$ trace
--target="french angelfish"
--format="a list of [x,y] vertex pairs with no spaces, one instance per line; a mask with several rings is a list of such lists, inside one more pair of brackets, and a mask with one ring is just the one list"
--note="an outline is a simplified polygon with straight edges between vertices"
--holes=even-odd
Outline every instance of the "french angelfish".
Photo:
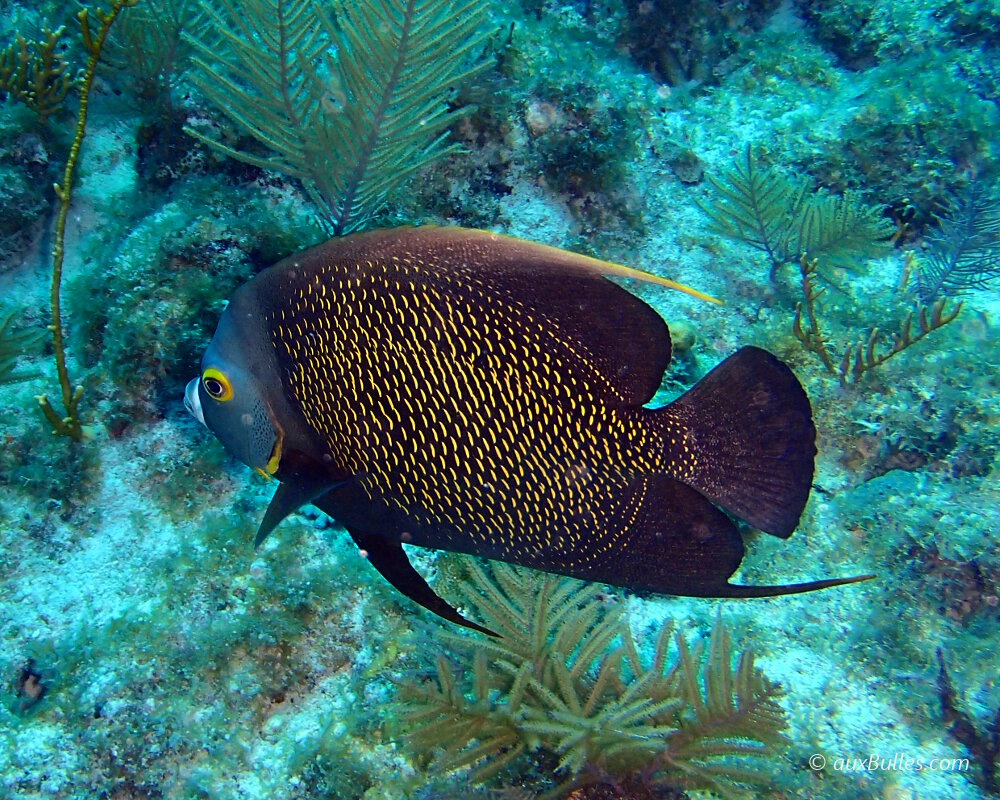
[[643,592],[712,597],[758,597],[803,592],[862,579],[847,578],[758,587],[728,583],[745,553],[733,516],[777,537],[790,537],[806,504],[813,476],[816,434],[806,393],[787,366],[764,350],[747,346],[725,360],[680,398],[660,409],[644,408],[659,387],[672,353],[668,327],[650,306],[603,276],[610,273],[684,288],[655,276],[538,244],[462,228],[421,227],[374,231],[335,239],[293,255],[265,270],[235,292],[201,361],[201,375],[186,387],[186,404],[238,460],[281,481],[255,537],[258,545],[287,515],[309,502],[342,524],[373,566],[404,595],[446,619],[487,633],[434,593],[409,562],[401,543],[462,552]]

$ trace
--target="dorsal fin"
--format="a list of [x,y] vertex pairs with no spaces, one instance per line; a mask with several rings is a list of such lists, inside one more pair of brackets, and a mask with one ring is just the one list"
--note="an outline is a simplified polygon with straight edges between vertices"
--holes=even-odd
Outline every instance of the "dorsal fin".
[[292,269],[306,272],[331,264],[348,265],[360,275],[367,269],[378,270],[394,262],[417,268],[417,280],[431,283],[458,301],[457,308],[476,303],[475,293],[487,294],[511,307],[525,310],[579,350],[579,357],[598,370],[627,405],[648,403],[659,387],[672,353],[667,325],[650,306],[603,276],[609,274],[675,287],[680,286],[647,273],[556,248],[487,232],[462,228],[428,226],[379,230],[334,239],[295,255],[272,268],[278,276]]

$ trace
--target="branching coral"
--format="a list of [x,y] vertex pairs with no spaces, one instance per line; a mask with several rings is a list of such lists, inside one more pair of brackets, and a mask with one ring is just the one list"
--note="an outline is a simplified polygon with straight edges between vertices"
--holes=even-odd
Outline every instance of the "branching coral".
[[[862,377],[933,332],[954,320],[962,310],[961,302],[948,307],[947,298],[940,298],[928,307],[918,303],[915,309],[907,313],[899,327],[898,333],[892,333],[892,346],[879,352],[879,328],[872,328],[865,339],[850,342],[843,347],[843,356],[836,362],[827,346],[829,341],[820,329],[817,302],[825,291],[817,282],[817,259],[809,260],[804,256],[800,260],[801,287],[805,301],[797,303],[792,328],[794,335],[806,349],[818,356],[828,372],[837,376],[842,386],[858,383]],[[914,332],[914,318],[917,324]]]
[[[439,655],[436,679],[399,686],[408,740],[417,752],[434,754],[433,770],[441,772],[472,766],[471,780],[479,783],[495,775],[530,750],[553,765],[555,786],[540,796],[553,799],[576,787],[605,783],[707,789],[731,797],[741,786],[766,781],[754,762],[783,743],[784,713],[776,701],[781,691],[755,667],[753,651],[745,650],[733,668],[730,637],[720,620],[716,622],[707,649],[700,643],[693,649],[668,624],[659,631],[651,659],[643,659],[620,602],[609,600],[597,586],[498,564],[486,571],[472,564],[462,592],[481,623],[502,634],[498,639],[484,640],[443,633],[463,657],[459,664]],[[677,649],[676,659],[667,659],[672,639]]]
[[77,442],[82,441],[84,433],[79,414],[79,406],[84,389],[80,384],[74,388],[69,378],[63,341],[63,329],[61,315],[61,285],[64,254],[65,232],[71,199],[76,166],[85,134],[90,91],[103,46],[111,28],[123,9],[134,5],[140,0],[112,0],[109,12],[97,8],[96,15],[99,22],[96,32],[92,32],[87,8],[78,13],[83,43],[88,53],[88,59],[81,81],[81,95],[74,135],[61,182],[53,187],[60,206],[56,219],[52,255],[52,274],[50,286],[50,301],[52,341],[64,415],[58,413],[45,394],[35,397],[43,414],[52,427],[55,434],[66,436]]
[[234,146],[190,128],[188,132],[209,146],[238,160],[299,179],[326,225],[337,235],[360,227],[403,182],[422,167],[456,149],[445,142],[447,128],[458,116],[446,106],[457,85],[485,66],[473,60],[484,41],[478,29],[484,6],[455,0],[389,0],[385,2],[335,3],[333,19],[314,0],[224,0],[203,6],[213,24],[189,40],[196,50],[194,82],[208,99],[221,110],[245,133],[272,152],[266,156]]
[[77,80],[62,53],[64,26],[52,31],[46,24],[40,41],[26,41],[19,33],[13,43],[0,52],[0,98],[6,93],[21,102],[38,116],[43,124],[47,123],[49,117],[61,108],[66,96]]

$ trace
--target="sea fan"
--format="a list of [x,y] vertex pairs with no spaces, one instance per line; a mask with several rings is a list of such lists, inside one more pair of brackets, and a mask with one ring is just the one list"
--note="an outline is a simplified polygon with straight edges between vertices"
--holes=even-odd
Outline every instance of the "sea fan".
[[759,167],[748,145],[742,163],[738,162],[718,178],[707,177],[718,198],[713,205],[699,205],[710,218],[712,230],[744,242],[769,255],[772,281],[779,267],[805,257],[812,259],[821,256],[825,267],[852,267],[859,256],[874,254],[893,231],[892,223],[848,194],[841,196],[818,193],[811,194],[805,181],[791,179],[773,170]]
[[926,305],[943,296],[953,296],[977,288],[985,288],[1000,275],[1000,202],[980,184],[972,183],[964,193],[954,197],[937,216],[939,224],[937,229],[929,230],[926,236],[927,248],[917,260],[918,293]]
[[800,214],[808,191],[803,182],[797,183],[773,170],[761,169],[747,146],[743,162],[737,162],[718,178],[706,176],[716,195],[716,202],[712,205],[699,205],[710,218],[713,231],[742,241],[767,254],[775,266],[789,261],[789,241],[792,221]]
[[[602,783],[625,785],[644,783],[673,789],[707,789],[731,797],[743,786],[768,780],[759,762],[783,743],[784,713],[777,701],[781,690],[755,667],[753,652],[747,649],[733,666],[729,633],[717,619],[706,653],[701,643],[692,650],[668,623],[659,632],[651,659],[641,658],[620,602],[607,599],[601,587],[496,563],[488,572],[472,564],[462,590],[478,621],[501,634],[491,640],[446,633],[457,661],[439,655],[435,677],[422,683],[406,682],[399,686],[408,741],[417,751],[434,754],[433,769],[439,773],[471,766],[470,781],[477,784],[497,774],[529,750],[553,762],[556,786],[540,797],[558,798],[574,787]],[[675,643],[677,658],[668,659],[671,642]]]
[[11,313],[0,316],[0,385],[17,383],[33,379],[39,376],[37,372],[25,372],[19,373],[14,370],[18,359],[38,346],[45,336],[45,332],[37,329],[15,332],[11,329],[15,314]]
[[446,142],[447,130],[461,112],[447,109],[457,85],[486,66],[475,58],[485,39],[478,30],[484,5],[460,0],[366,0],[362,2],[333,1],[331,15],[315,0],[215,0],[202,4],[212,23],[198,38],[188,36],[196,51],[194,83],[241,130],[273,152],[267,156],[234,147],[193,129],[187,131],[211,147],[241,161],[299,178],[332,233],[343,234],[359,227],[417,170],[457,148]]
[[105,62],[114,68],[129,72],[129,82],[144,105],[143,111],[161,111],[170,101],[170,93],[180,80],[187,68],[191,50],[190,41],[184,37],[184,31],[201,30],[207,23],[206,16],[197,0],[143,0],[139,4],[125,9],[111,33],[105,47]]

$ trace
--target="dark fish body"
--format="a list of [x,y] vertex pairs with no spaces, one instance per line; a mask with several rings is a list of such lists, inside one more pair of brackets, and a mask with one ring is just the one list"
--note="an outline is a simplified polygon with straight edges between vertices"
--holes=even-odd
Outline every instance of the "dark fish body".
[[[790,369],[762,349],[745,348],[722,363],[688,393],[662,409],[646,409],[671,358],[667,325],[649,306],[595,271],[600,262],[527,242],[464,229],[419,228],[376,232],[337,239],[295,255],[259,275],[236,292],[203,363],[200,399],[208,425],[249,464],[272,472],[283,483],[261,527],[258,541],[297,506],[310,501],[343,524],[380,572],[412,598],[449,618],[463,622],[410,568],[400,542],[462,552],[638,590],[700,596],[755,596],[808,590],[843,581],[764,587],[728,584],[744,553],[742,539],[728,513],[778,537],[792,534],[807,499],[813,474],[815,430],[807,397]],[[224,373],[233,360],[254,377],[253,408],[238,425],[210,410],[205,375]],[[251,444],[231,445],[246,427],[252,431]]]

